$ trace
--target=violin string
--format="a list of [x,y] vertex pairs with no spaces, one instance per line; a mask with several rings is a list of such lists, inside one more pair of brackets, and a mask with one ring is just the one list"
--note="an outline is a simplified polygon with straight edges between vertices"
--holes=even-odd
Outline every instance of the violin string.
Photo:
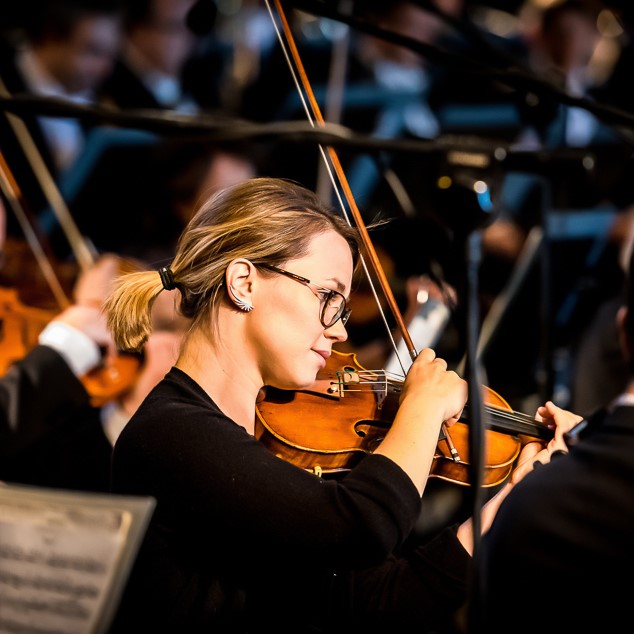
[[348,371],[344,370],[339,373],[343,375],[355,376],[364,379],[369,380],[372,378],[380,378],[385,381],[392,382],[396,384],[402,384],[403,382],[398,376],[384,370],[364,370],[360,371],[356,370]]
[[[382,370],[348,371],[344,370],[337,373],[340,379],[331,383],[348,392],[359,392],[376,391],[377,387],[386,392],[389,387],[398,388],[403,384],[399,376]],[[493,421],[503,422],[506,430],[530,435],[534,430],[541,431],[550,430],[547,425],[531,416],[511,410],[507,411],[491,406],[485,406],[485,413],[489,414]],[[355,378],[344,379],[345,375]]]
[[[403,381],[400,375],[383,370],[351,370],[349,371],[343,370],[338,372],[339,375],[346,375],[358,377],[359,381],[347,381],[342,379],[333,383],[338,384],[349,385],[353,383],[358,385],[364,382],[375,384],[380,380],[386,384],[390,384],[396,387],[402,385]],[[544,423],[527,414],[512,410],[508,411],[491,406],[485,406],[486,410],[496,415],[496,417],[520,422],[531,423],[541,426],[548,427]]]
[[510,420],[515,420],[519,422],[533,423],[539,426],[547,427],[547,425],[531,416],[520,412],[512,411],[507,411],[499,409],[494,407],[489,406],[484,408],[496,414],[496,416]]
[[504,421],[504,427],[509,430],[513,430],[519,433],[525,433],[531,436],[533,431],[540,431],[547,432],[551,429],[544,423],[527,415],[516,412],[506,412],[493,407],[485,407],[485,412],[489,413],[494,421]]

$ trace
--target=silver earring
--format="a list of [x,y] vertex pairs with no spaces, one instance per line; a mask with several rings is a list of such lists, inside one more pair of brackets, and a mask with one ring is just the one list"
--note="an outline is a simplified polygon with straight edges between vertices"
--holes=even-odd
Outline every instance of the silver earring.
[[243,300],[239,298],[236,294],[235,290],[232,285],[229,285],[229,290],[236,305],[242,310],[246,312],[249,312],[253,310],[254,306]]

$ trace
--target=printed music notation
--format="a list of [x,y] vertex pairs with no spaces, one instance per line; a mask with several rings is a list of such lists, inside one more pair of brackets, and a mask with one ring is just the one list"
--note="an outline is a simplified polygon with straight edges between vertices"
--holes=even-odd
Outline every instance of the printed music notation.
[[155,504],[154,499],[53,490],[0,483],[0,634],[101,634],[106,632],[115,613],[123,588]]

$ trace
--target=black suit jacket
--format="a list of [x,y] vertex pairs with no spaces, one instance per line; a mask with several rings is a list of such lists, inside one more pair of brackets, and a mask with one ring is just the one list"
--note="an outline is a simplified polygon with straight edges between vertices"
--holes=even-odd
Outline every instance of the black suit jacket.
[[569,455],[554,458],[548,465],[540,466],[519,482],[501,505],[490,531],[483,540],[482,570],[485,620],[481,632],[547,632],[616,631],[631,620],[631,584],[627,577],[634,563],[634,407],[621,406],[606,415],[602,421],[593,420],[592,431],[570,450]]
[[109,491],[110,459],[112,448],[102,429],[99,409],[91,407],[88,393],[59,354],[46,346],[37,346],[0,378],[0,480],[39,486],[101,492]]
[[[183,93],[189,96],[200,109],[206,111],[212,111],[221,107],[221,89],[224,66],[227,52],[218,49],[211,52],[207,55],[193,56],[185,64],[181,79]],[[140,77],[126,62],[123,58],[119,58],[116,62],[110,75],[104,82],[100,89],[100,101],[114,105],[122,110],[137,109],[152,109],[169,110],[169,108],[160,103],[145,85]]]

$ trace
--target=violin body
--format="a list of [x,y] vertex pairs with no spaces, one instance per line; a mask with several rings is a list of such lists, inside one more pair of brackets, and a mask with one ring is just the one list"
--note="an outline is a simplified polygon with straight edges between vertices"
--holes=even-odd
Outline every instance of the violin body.
[[33,347],[37,344],[39,334],[46,325],[53,317],[55,312],[48,309],[39,308],[27,306],[20,301],[16,289],[0,287],[0,337],[2,344],[0,348],[0,375],[4,374],[11,364],[20,359]]
[[[15,289],[0,287],[0,339],[2,344],[0,348],[0,376],[5,374],[11,365],[25,356],[38,342],[39,334],[59,311],[28,306],[21,302]],[[91,404],[95,407],[103,406],[108,401],[121,395],[131,387],[139,371],[141,362],[138,355],[129,353],[119,353],[113,359],[108,359],[101,365],[82,376],[81,381],[91,397]]]
[[[37,266],[29,246],[25,241],[14,238],[7,238],[2,247],[4,258],[0,272],[0,375],[4,374],[10,365],[21,358],[33,347],[37,344],[39,334],[50,320],[60,311],[60,307],[56,302],[51,290],[46,283],[45,277]],[[63,275],[63,289],[70,289],[76,276],[76,269],[66,266],[58,269]]]
[[[278,456],[317,475],[342,473],[351,469],[366,455],[374,451],[384,438],[398,410],[402,381],[389,380],[382,371],[368,371],[359,365],[354,354],[334,351],[310,388],[296,391],[267,388],[266,395],[258,402],[256,410],[256,437]],[[514,462],[521,450],[524,436],[533,438],[549,435],[535,420],[535,434],[525,419],[520,434],[487,430],[485,437],[483,486],[490,487],[502,483],[511,473]],[[439,439],[430,475],[461,485],[469,485],[469,425],[461,420],[449,428],[450,439],[458,454],[458,460],[453,456],[446,438]],[[495,409],[515,415],[505,401],[493,391],[485,387],[485,400]]]
[[[370,383],[366,389],[357,389],[356,376],[360,368],[353,353],[338,353],[333,351],[325,367],[317,376],[315,383],[308,388],[296,391],[268,388],[264,399],[259,402],[256,411],[256,437],[277,455],[299,466],[316,472],[330,473],[348,470],[367,454],[372,452],[384,438],[398,409],[398,394],[383,396],[380,383]],[[350,380],[350,385],[344,385],[342,381]]]

